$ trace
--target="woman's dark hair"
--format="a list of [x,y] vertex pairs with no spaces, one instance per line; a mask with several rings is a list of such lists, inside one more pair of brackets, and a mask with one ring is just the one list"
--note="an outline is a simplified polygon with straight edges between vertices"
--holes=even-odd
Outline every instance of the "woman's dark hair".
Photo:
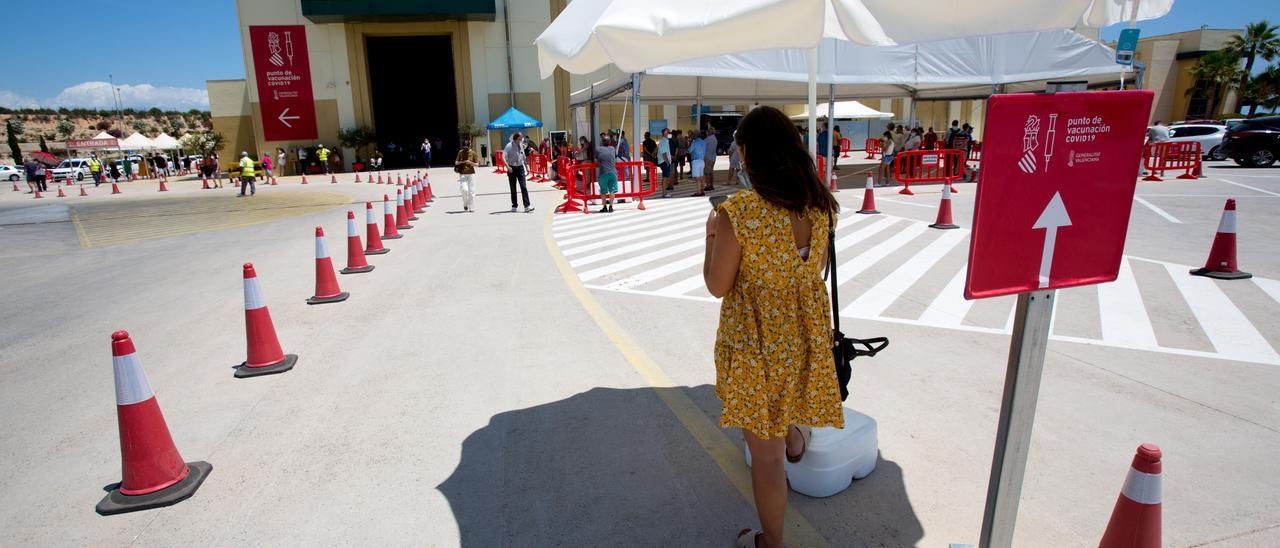
[[746,148],[744,167],[755,191],[768,202],[791,211],[801,211],[810,207],[834,213],[839,212],[839,206],[831,192],[821,182],[813,160],[808,153],[795,126],[789,118],[775,107],[761,106],[752,110],[741,120],[737,129],[736,144]]

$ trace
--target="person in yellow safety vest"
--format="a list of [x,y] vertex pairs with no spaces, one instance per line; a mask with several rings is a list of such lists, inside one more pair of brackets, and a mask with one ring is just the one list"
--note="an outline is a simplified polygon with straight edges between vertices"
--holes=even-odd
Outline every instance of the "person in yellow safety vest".
[[241,184],[240,197],[244,197],[246,189],[249,189],[250,196],[256,195],[256,186],[254,182],[255,169],[255,165],[253,160],[248,153],[242,151],[239,163],[240,168]]
[[90,172],[94,182],[95,187],[99,186],[102,181],[102,166],[95,153],[91,157],[88,163]]
[[316,151],[316,156],[323,169],[325,174],[330,174],[330,169],[329,163],[328,161],[330,152],[323,144],[319,144]]

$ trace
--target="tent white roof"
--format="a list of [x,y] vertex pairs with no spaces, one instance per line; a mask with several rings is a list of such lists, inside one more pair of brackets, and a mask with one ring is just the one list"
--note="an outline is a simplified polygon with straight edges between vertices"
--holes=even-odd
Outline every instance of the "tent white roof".
[[1163,16],[1172,8],[1173,0],[986,0],[979,2],[929,2],[926,10],[916,2],[892,0],[648,0],[576,0],[570,3],[535,41],[542,78],[550,77],[557,65],[574,74],[586,74],[612,64],[629,73],[699,58],[765,50],[803,50],[818,47],[824,38],[861,45],[882,46],[1005,33],[1106,26],[1132,18],[1142,20]]
[[[893,113],[877,111],[857,101],[842,101],[834,103],[834,118],[838,120],[867,119],[888,119],[893,117]],[[816,110],[818,118],[825,118],[828,113],[828,103],[819,103]],[[804,113],[790,117],[794,119],[807,119],[809,115],[807,107]]]
[[120,142],[120,147],[124,149],[135,150],[144,150],[154,148],[154,145],[150,139],[139,133],[135,132]]
[[[837,100],[913,96],[919,99],[947,99],[989,96],[993,85],[1004,84],[1007,92],[1040,91],[1047,79],[1075,79],[1094,83],[1113,82],[1119,78],[1119,66],[1114,63],[1114,50],[1068,29],[955,38],[908,45],[862,46],[845,41],[825,39],[818,48],[817,83],[835,84]],[[806,99],[807,66],[805,49],[779,49],[720,55],[646,69],[641,85],[641,101],[651,102],[685,100],[701,95],[704,103],[727,103],[748,101],[804,103]],[[630,87],[630,74],[618,74],[571,95],[571,105],[602,100]]]
[[162,133],[152,140],[154,148],[165,150],[180,148],[180,143],[175,139],[165,133]]
[[104,131],[103,131],[93,137],[94,141],[95,140],[116,139],[117,138]]

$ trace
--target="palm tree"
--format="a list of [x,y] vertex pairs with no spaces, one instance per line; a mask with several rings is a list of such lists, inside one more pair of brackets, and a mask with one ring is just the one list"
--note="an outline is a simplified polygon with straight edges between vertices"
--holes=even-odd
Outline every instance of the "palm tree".
[[1247,80],[1251,75],[1255,59],[1260,58],[1266,61],[1271,61],[1280,55],[1280,28],[1264,20],[1259,22],[1248,24],[1241,35],[1232,36],[1223,47],[1237,57],[1244,57],[1246,61],[1244,69],[1238,79],[1238,89],[1243,90],[1238,98],[1233,112],[1238,112],[1243,100],[1243,91],[1247,84]]
[[1280,106],[1280,67],[1272,66],[1265,71],[1249,79],[1246,99],[1250,106],[1249,117],[1253,116],[1259,106],[1265,107],[1274,110]]
[[[1196,65],[1188,70],[1189,75],[1193,78],[1196,84],[1186,90],[1186,94],[1191,97],[1207,95],[1205,117],[1211,117],[1217,115],[1219,111],[1219,103],[1239,77],[1238,58],[1232,53],[1224,49],[1210,52],[1201,57]],[[1188,115],[1198,114],[1189,112]]]

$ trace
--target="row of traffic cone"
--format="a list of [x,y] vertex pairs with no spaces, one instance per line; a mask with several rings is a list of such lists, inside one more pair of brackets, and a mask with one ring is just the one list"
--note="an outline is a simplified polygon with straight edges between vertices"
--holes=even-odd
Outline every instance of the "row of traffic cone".
[[[112,194],[122,194],[118,186],[118,183],[111,183]],[[89,196],[84,185],[79,185],[79,197]],[[57,197],[60,198],[67,197],[62,187],[57,187]],[[33,197],[35,199],[41,199],[44,197],[40,191],[36,190]],[[14,190],[19,191],[15,182]],[[165,190],[162,182],[161,187],[161,191]]]

